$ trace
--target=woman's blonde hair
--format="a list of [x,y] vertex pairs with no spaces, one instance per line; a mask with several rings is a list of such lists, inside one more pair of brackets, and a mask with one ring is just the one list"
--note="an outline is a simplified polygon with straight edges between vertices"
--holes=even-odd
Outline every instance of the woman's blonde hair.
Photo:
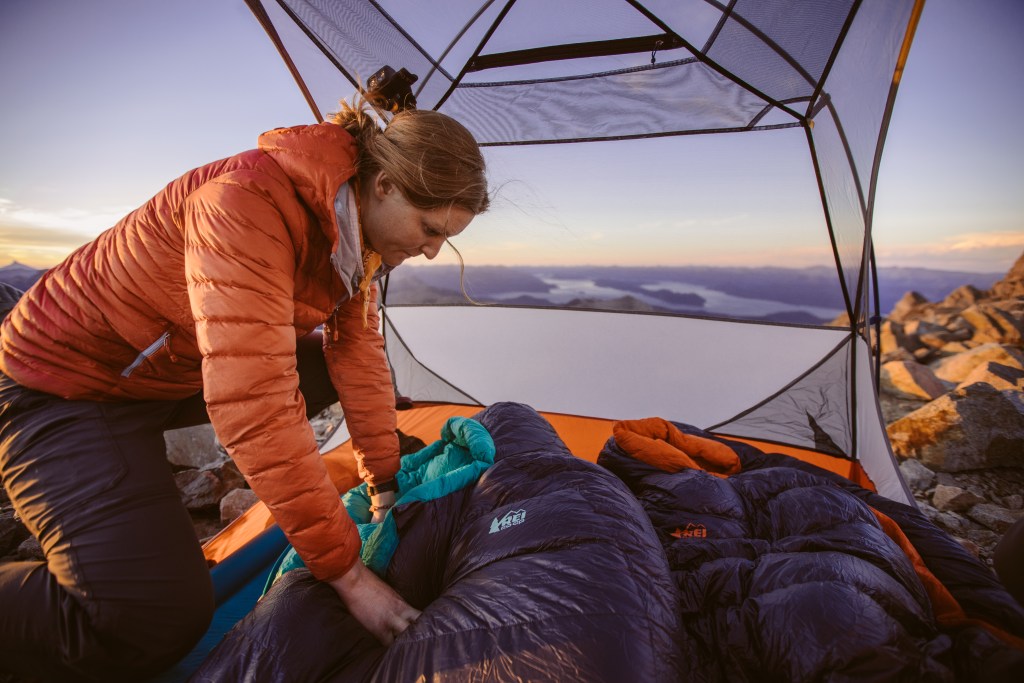
[[352,105],[342,99],[340,111],[330,115],[331,122],[343,126],[356,140],[358,149],[356,173],[360,183],[370,183],[378,171],[384,171],[409,202],[421,210],[458,206],[476,215],[486,211],[490,202],[485,174],[485,163],[476,140],[464,126],[449,116],[430,110],[409,109],[395,114],[382,130],[379,122],[385,119],[382,108],[376,104],[374,94],[360,92]]

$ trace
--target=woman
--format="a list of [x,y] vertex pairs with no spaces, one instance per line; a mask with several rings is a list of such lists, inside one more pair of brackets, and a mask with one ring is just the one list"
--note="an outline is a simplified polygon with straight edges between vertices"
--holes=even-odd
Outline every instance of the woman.
[[470,133],[454,120],[435,112],[410,110],[396,114],[383,131],[365,104],[345,105],[328,123],[269,131],[253,150],[191,170],[48,273],[22,297],[3,323],[0,372],[0,475],[19,515],[43,547],[47,561],[0,564],[0,668],[56,680],[137,680],[172,663],[190,649],[206,629],[213,610],[208,570],[165,458],[163,430],[189,422],[199,391],[218,438],[315,576],[330,583],[352,614],[386,645],[419,614],[358,561],[360,540],[321,461],[301,389],[318,384],[298,363],[309,333],[323,324],[323,358],[346,417],[363,477],[375,490],[374,503],[383,512],[394,499],[389,485],[399,465],[392,383],[378,328],[375,279],[411,256],[434,257],[448,237],[458,234],[489,205],[483,159]]

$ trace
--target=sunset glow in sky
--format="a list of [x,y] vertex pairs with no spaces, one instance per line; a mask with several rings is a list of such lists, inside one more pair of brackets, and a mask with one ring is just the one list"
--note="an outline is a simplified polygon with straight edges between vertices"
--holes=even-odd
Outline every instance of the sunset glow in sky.
[[[312,115],[266,35],[241,0],[90,0],[5,0],[0,5],[0,150],[0,266],[13,260],[39,267],[50,267],[192,167],[254,147],[258,134],[274,127],[313,122]],[[500,188],[492,212],[482,217],[457,241],[468,263],[544,264],[559,263],[644,264],[664,260],[667,245],[672,245],[672,264],[816,266],[831,260],[817,193],[802,131],[794,129],[777,133],[669,138],[634,142],[488,150],[492,181]],[[1015,113],[1024,109],[1024,4],[1018,0],[928,0],[901,85],[882,163],[875,217],[875,245],[880,267],[912,266],[1003,273],[1024,249],[1024,137]],[[629,176],[643,191],[622,191],[624,174]],[[608,167],[606,145],[615,145],[616,167]]]

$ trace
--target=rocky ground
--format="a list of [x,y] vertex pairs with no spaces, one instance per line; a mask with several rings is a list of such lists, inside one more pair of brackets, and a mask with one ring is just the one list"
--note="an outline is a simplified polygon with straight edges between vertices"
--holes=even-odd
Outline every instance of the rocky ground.
[[985,292],[970,286],[961,287],[939,302],[929,302],[915,292],[907,292],[881,326],[880,342],[882,355],[880,399],[894,453],[922,511],[990,566],[994,547],[1009,527],[1024,516],[1024,255],[1003,279]]
[[[923,512],[989,566],[994,548],[1008,527],[1024,516],[1024,255],[1004,279],[985,292],[965,285],[940,302],[929,302],[917,293],[908,292],[881,325],[881,404],[892,446],[905,478]],[[207,426],[167,433],[168,455],[182,496],[192,514],[198,538],[205,541],[255,502],[256,498]],[[19,523],[8,500],[0,488],[0,559],[42,558],[39,546]],[[312,420],[319,442],[325,442],[341,420],[340,408],[332,406]]]

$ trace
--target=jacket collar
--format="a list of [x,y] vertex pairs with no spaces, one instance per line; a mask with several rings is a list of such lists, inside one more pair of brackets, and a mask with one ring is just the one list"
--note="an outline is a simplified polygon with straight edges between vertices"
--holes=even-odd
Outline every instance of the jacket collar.
[[349,298],[352,297],[364,275],[362,260],[362,249],[357,207],[351,185],[346,182],[338,190],[334,203],[334,208],[339,238],[330,257],[331,262],[340,277]]
[[[365,276],[361,232],[358,217],[358,206],[355,199],[355,192],[352,184],[347,182],[339,188],[334,201],[334,210],[339,238],[330,258],[332,264],[339,275],[350,299],[358,290],[359,284]],[[383,263],[374,274],[373,280],[377,281],[392,270],[392,266]]]
[[[355,174],[356,142],[341,126],[330,123],[322,123],[270,130],[258,138],[258,148],[272,158],[288,177],[300,199],[313,213],[332,246],[332,252],[337,252],[339,248],[340,233],[336,218],[335,203],[342,186]],[[360,254],[358,248],[353,254]]]

